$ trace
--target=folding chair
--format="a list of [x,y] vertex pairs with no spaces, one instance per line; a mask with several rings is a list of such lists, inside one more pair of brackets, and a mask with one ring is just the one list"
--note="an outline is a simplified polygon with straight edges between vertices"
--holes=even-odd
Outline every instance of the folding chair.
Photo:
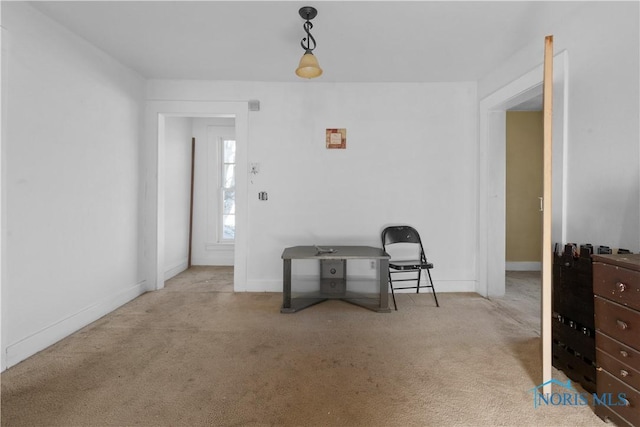
[[[436,293],[430,273],[430,269],[434,268],[433,264],[427,261],[424,251],[419,233],[412,227],[405,225],[399,226],[391,226],[384,229],[381,236],[383,249],[391,256],[389,263],[389,282],[391,289],[395,309],[397,312],[397,307],[394,290],[397,289],[416,289],[417,294],[421,288],[432,288],[434,298],[437,307],[439,307]],[[393,282],[405,282],[407,281],[416,281],[414,286],[395,287]],[[428,284],[424,285],[420,283],[422,270],[426,270],[428,279]],[[410,274],[407,278],[407,273],[417,273],[417,278]]]

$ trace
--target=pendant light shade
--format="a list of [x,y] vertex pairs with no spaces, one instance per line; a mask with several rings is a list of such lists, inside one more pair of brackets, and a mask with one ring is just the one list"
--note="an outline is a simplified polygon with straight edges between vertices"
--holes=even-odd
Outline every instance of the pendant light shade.
[[317,10],[309,6],[300,8],[299,15],[306,20],[303,26],[307,36],[301,40],[301,45],[305,52],[300,61],[298,67],[295,72],[299,77],[311,79],[320,76],[323,72],[319,65],[317,58],[312,53],[316,46],[316,41],[309,31],[313,28],[313,24],[310,22],[317,14]]
[[320,67],[316,57],[310,52],[303,54],[298,67],[296,70],[296,73],[299,77],[311,79],[317,77],[321,75],[323,71]]

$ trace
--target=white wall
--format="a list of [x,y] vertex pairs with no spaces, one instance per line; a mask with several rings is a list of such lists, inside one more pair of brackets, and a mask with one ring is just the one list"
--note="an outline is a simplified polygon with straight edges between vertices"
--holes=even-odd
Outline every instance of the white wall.
[[2,25],[6,30],[6,73],[2,74],[4,91],[3,123],[6,127],[2,142],[4,171],[2,192],[6,202],[3,206],[4,239],[2,290],[2,335],[3,369],[14,364],[114,309],[144,291],[143,277],[139,275],[140,251],[139,238],[140,216],[139,145],[142,129],[144,82],[141,77],[45,17],[25,3],[2,2]]
[[165,148],[166,152],[165,163],[166,184],[164,205],[165,211],[165,281],[188,268],[188,253],[190,212],[192,129],[192,119],[184,117],[167,117],[165,121]]
[[568,242],[600,244],[630,249],[636,252],[640,249],[640,153],[639,116],[639,4],[635,2],[585,2],[581,9],[553,25],[540,21],[539,37],[479,82],[478,91],[480,100],[542,63],[545,34],[554,34],[554,51],[559,52],[566,49],[569,63],[567,77],[569,86],[566,203],[566,234]]
[[[0,230],[6,230],[4,210],[5,203],[4,180],[5,159],[3,143],[6,139],[6,131],[5,117],[7,93],[6,82],[6,58],[8,54],[6,39],[7,35],[7,31],[4,27],[0,27],[0,42],[1,46],[0,53]],[[2,350],[1,339],[3,327],[2,314],[2,283],[4,279],[3,263],[6,241],[4,231],[0,231],[0,371],[2,371],[6,365],[4,353]],[[2,17],[2,6],[0,3],[0,22]]]
[[[280,291],[282,287],[282,250],[287,246],[310,244],[330,245],[349,244],[380,245],[380,233],[385,224],[412,223],[423,235],[427,253],[436,266],[433,275],[438,291],[473,291],[475,282],[476,196],[476,89],[474,83],[396,84],[335,84],[305,81],[298,83],[264,83],[161,81],[149,81],[147,98],[155,100],[260,100],[261,110],[249,114],[248,163],[261,163],[260,173],[248,185],[248,228],[247,283],[238,285],[249,291]],[[325,148],[325,128],[347,128],[347,150],[329,150]],[[261,191],[268,191],[269,201],[259,201],[256,194]]]

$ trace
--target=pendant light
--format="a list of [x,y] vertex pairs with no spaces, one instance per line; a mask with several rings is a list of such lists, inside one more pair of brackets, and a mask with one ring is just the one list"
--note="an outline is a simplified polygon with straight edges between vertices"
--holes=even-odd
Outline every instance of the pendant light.
[[299,13],[301,17],[307,21],[302,25],[307,35],[307,36],[302,39],[301,44],[302,47],[305,51],[296,70],[296,74],[300,77],[309,79],[317,77],[321,75],[323,71],[320,67],[317,59],[312,52],[316,46],[316,41],[309,31],[313,28],[313,24],[310,22],[317,14],[317,10],[309,6],[300,8]]

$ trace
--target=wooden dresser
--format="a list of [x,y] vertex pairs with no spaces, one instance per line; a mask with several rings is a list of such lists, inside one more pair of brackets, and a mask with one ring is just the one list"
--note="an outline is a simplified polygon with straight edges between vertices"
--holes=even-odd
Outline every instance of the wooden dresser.
[[[593,283],[596,338],[597,393],[600,397],[611,392],[612,405],[594,405],[596,414],[604,420],[610,420],[621,426],[629,425],[640,426],[640,254],[620,254],[616,255],[593,255]],[[624,399],[619,398],[619,393],[624,393]]]

